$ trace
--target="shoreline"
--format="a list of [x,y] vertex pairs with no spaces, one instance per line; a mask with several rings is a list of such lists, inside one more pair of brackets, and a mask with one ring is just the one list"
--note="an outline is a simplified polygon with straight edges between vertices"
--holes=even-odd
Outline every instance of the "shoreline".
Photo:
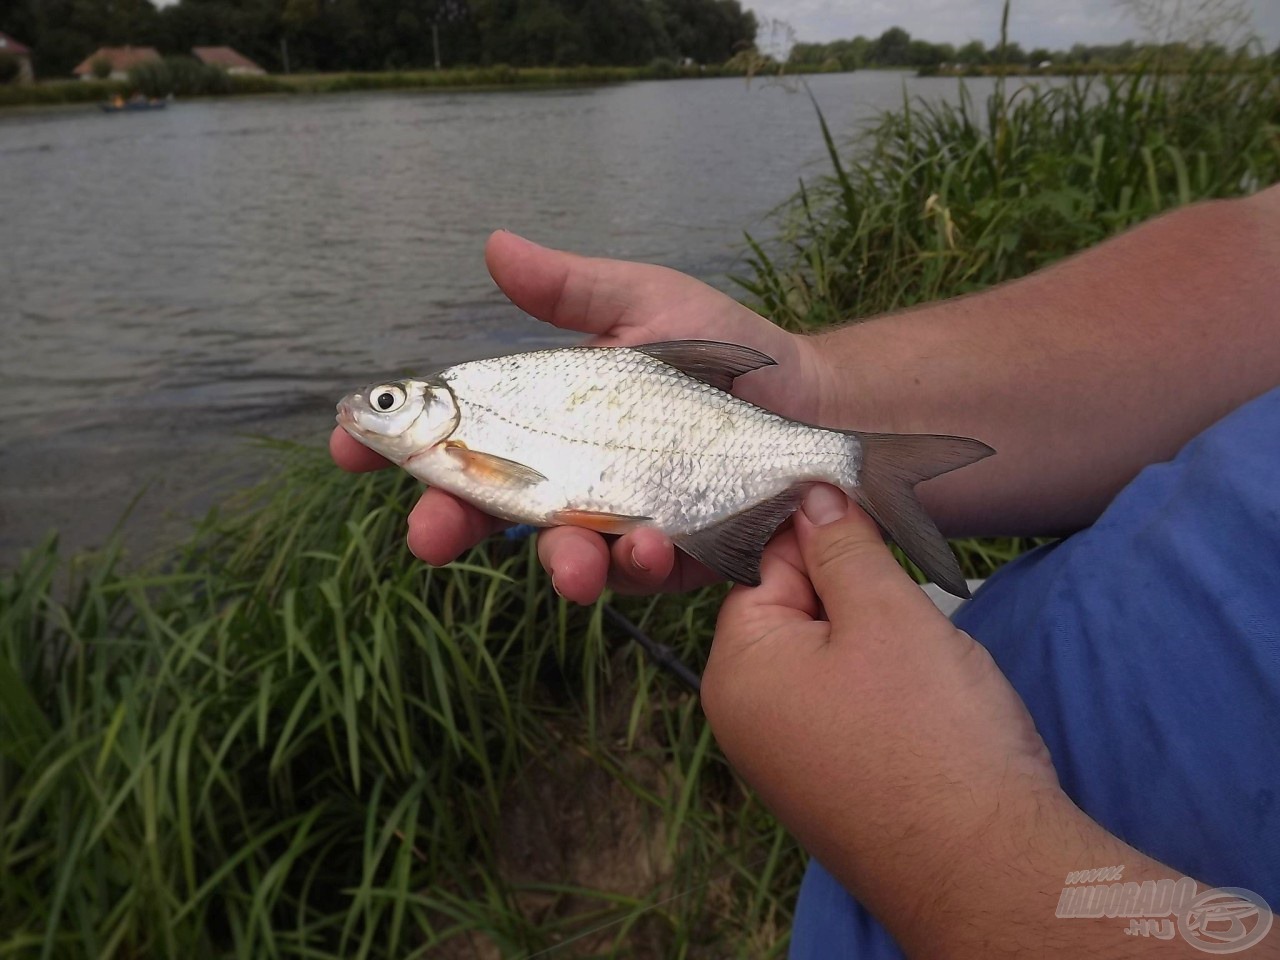
[[[813,66],[790,68],[780,74],[773,70],[751,70],[737,64],[713,66],[659,66],[627,67],[601,66],[516,68],[504,65],[426,70],[276,74],[228,77],[231,90],[214,94],[174,93],[180,99],[224,99],[245,96],[280,95],[289,96],[378,91],[481,92],[516,89],[535,90],[659,80],[695,80],[728,77],[755,78],[849,72],[826,70]],[[46,80],[30,84],[0,87],[0,110],[28,107],[96,105],[118,95],[126,97],[136,89],[131,81]]]

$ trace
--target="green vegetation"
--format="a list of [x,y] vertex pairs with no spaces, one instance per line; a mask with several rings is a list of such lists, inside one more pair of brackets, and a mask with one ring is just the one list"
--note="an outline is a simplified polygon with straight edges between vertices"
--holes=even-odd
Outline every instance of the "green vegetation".
[[[738,57],[723,65],[710,67],[678,66],[662,57],[645,67],[570,67],[518,68],[507,65],[443,70],[250,76],[232,75],[184,57],[168,57],[157,63],[142,64],[130,71],[128,81],[62,81],[0,87],[0,107],[92,103],[101,102],[117,94],[126,96],[138,90],[149,96],[164,96],[171,92],[181,97],[270,94],[323,94],[358,91],[395,90],[477,90],[510,87],[532,88],[603,84],[643,80],[692,79],[745,75],[762,72],[762,63]],[[788,69],[795,73],[820,72],[814,68]]]
[[505,63],[517,66],[643,66],[658,57],[718,65],[755,40],[756,19],[735,0],[331,0],[182,0],[159,7],[150,0],[13,0],[0,26],[32,48],[37,78],[66,78],[77,63],[101,46],[150,45],[164,53],[187,54],[196,45],[230,45],[272,72],[409,71],[436,66],[488,66]]
[[11,83],[17,79],[21,72],[21,63],[17,57],[9,53],[0,53],[0,85]]
[[171,94],[182,96],[193,96],[226,95],[233,91],[232,79],[226,70],[216,66],[204,64],[193,57],[179,56],[169,56],[161,59],[141,63],[130,69],[128,83],[131,89],[153,98],[165,97]]
[[128,84],[111,81],[81,81],[70,80],[54,83],[38,83],[0,86],[0,107],[17,106],[45,106],[104,102],[115,94],[126,95],[130,92]]
[[[901,27],[890,27],[876,39],[860,36],[823,43],[796,43],[788,54],[787,69],[798,66],[824,66],[828,69],[855,70],[874,68],[916,68],[931,75],[941,72],[966,75],[1036,71],[1073,75],[1142,71],[1157,62],[1168,68],[1186,69],[1207,59],[1231,66],[1237,57],[1251,53],[1248,44],[1233,52],[1224,45],[1208,41],[1193,43],[1184,40],[1138,43],[1131,40],[1109,45],[1074,44],[1067,50],[1036,48],[1026,51],[1017,42],[1003,42],[988,49],[981,40],[973,40],[959,46],[914,38]],[[1186,32],[1194,36],[1201,22],[1184,23]]]
[[[724,764],[692,696],[645,661],[595,609],[570,609],[552,596],[529,546],[496,539],[449,568],[429,571],[405,554],[402,523],[417,486],[402,474],[342,476],[318,450],[279,447],[282,472],[142,572],[128,571],[114,547],[61,568],[49,542],[0,580],[0,956],[470,957],[525,954],[563,944],[553,956],[782,956],[803,857]],[[833,175],[802,190],[791,210],[781,254],[756,246],[747,292],[765,312],[800,330],[974,290],[1023,274],[1169,208],[1204,197],[1231,196],[1280,179],[1280,94],[1275,73],[1196,73],[1171,80],[1157,75],[998,91],[984,104],[902,105],[844,150],[827,133]],[[720,590],[689,597],[618,602],[625,613],[694,666],[704,660]],[[984,574],[1024,547],[1024,543],[968,543],[962,546],[968,572]]]
[[970,292],[1023,275],[1162,212],[1199,199],[1234,196],[1280,180],[1280,71],[1250,62],[1231,72],[1197,68],[1179,75],[1144,74],[1076,80],[1055,85],[1001,83],[985,104],[976,105],[966,93],[958,104],[906,102],[863,134],[857,150],[843,156],[828,136],[835,177],[815,188],[804,188],[792,210],[785,255],[770,258],[756,245],[755,276],[743,283],[769,317],[805,329]]
[[[582,942],[595,950],[640,939],[664,957],[725,936],[745,917],[753,921],[732,936],[746,948],[763,951],[794,887],[796,861],[789,844],[716,756],[696,702],[613,638],[596,611],[570,610],[550,593],[529,544],[494,543],[447,570],[431,571],[405,557],[401,529],[416,485],[403,475],[342,477],[317,450],[280,448],[286,479],[263,485],[250,512],[208,521],[160,570],[126,574],[113,550],[79,564],[64,582],[47,543],[0,585],[0,955],[207,956],[226,949],[242,956],[462,956],[480,932],[512,956],[618,921]],[[631,611],[656,637],[697,663],[714,618],[715,596],[636,604]]]

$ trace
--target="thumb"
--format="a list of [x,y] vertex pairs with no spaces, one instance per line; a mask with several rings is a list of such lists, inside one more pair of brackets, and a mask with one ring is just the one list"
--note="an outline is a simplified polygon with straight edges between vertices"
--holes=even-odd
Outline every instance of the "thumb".
[[884,541],[879,527],[861,508],[853,504],[845,494],[827,484],[816,484],[808,494],[795,520],[797,539],[808,576],[831,622],[867,624],[870,619],[889,619],[900,621],[906,617],[940,617],[933,605],[898,563]]
[[607,332],[623,318],[632,305],[628,268],[634,265],[586,257],[542,246],[508,231],[500,230],[490,235],[485,247],[485,260],[491,276],[503,292],[514,304],[534,317],[562,328],[597,335]]

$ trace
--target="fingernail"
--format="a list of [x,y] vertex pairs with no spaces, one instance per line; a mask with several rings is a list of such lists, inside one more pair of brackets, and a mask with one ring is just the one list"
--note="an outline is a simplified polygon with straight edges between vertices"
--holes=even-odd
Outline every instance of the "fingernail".
[[551,581],[554,592],[561,598],[565,600],[565,596],[559,587],[554,572],[551,576]]
[[639,559],[639,550],[633,547],[630,558],[632,563],[635,568],[643,572],[647,572],[651,569]]
[[843,518],[848,511],[848,498],[842,492],[827,484],[816,484],[806,496],[802,508],[805,515],[812,524],[821,526]]

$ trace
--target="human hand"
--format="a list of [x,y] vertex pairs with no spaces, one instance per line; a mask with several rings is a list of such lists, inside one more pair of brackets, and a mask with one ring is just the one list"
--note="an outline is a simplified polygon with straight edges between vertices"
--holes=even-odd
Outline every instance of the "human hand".
[[1002,850],[1048,809],[1074,828],[1078,811],[1060,791],[1046,748],[1022,702],[985,649],[943,617],[894,560],[874,522],[831,486],[813,488],[792,524],[765,549],[760,587],[735,587],[723,605],[700,693],[706,714],[725,755],[799,841],[897,934],[887,916],[925,909],[921,898],[938,897],[939,883],[981,844]]
[[[749,373],[735,383],[734,394],[787,416],[811,422],[818,419],[824,369],[808,340],[788,333],[719,291],[676,271],[652,265],[583,257],[546,248],[499,230],[486,242],[486,263],[496,283],[517,307],[555,326],[588,334],[588,344],[627,345],[678,339],[711,339],[751,346],[774,358],[778,365]],[[611,546],[597,533],[576,527],[559,527],[539,533],[538,554],[560,595],[580,603],[592,602],[608,583],[628,593],[691,589],[716,579],[707,569],[680,552],[658,531],[642,528],[617,539]],[[431,564],[442,565],[507,524],[440,490],[427,489],[409,516],[408,546],[417,557]],[[329,440],[332,457],[344,470],[363,471],[389,466],[387,462],[337,427]]]

